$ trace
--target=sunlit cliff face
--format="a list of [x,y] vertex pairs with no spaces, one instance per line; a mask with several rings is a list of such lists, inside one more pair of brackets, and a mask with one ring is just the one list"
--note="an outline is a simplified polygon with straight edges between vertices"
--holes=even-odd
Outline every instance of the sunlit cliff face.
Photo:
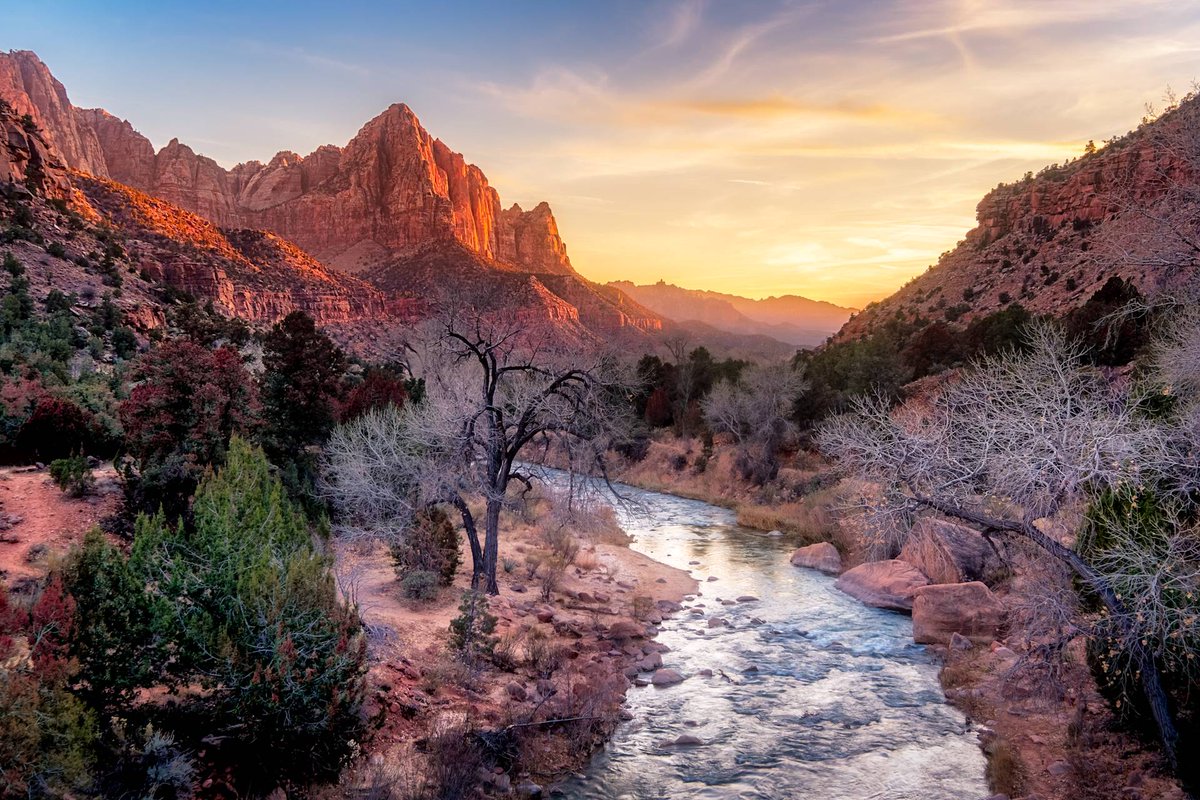
[[84,5],[68,16],[31,6],[17,10],[10,29],[24,36],[7,45],[36,48],[83,101],[101,101],[119,116],[137,118],[157,146],[177,134],[227,165],[287,149],[303,152],[353,136],[355,125],[395,100],[409,103],[432,132],[477,161],[504,195],[528,207],[545,198],[553,207],[576,268],[592,279],[657,280],[754,296],[791,292],[857,306],[889,293],[952,247],[974,223],[974,204],[997,183],[1079,155],[1088,139],[1100,141],[1136,126],[1147,101],[1158,102],[1168,85],[1184,91],[1200,69],[1200,9],[1195,2],[957,1],[733,4],[684,0],[655,3],[564,4],[513,9],[467,4],[442,10],[367,3],[333,14],[284,15],[269,2],[248,10],[219,3],[127,17],[119,1],[102,14]]

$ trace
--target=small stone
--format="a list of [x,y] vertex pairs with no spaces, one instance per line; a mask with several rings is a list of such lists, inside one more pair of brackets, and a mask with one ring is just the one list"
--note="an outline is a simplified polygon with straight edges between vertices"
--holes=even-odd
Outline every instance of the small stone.
[[523,781],[516,786],[516,792],[518,796],[525,798],[534,798],[541,797],[543,791],[541,786],[531,781]]
[[674,740],[674,745],[679,746],[698,746],[703,745],[703,741],[697,737],[689,734],[685,734],[678,737]]
[[684,676],[676,670],[672,669],[659,669],[653,675],[651,679],[651,683],[656,686],[668,686],[680,683],[684,680]]
[[708,620],[707,625],[710,628],[724,627],[729,623],[723,618],[715,615]]
[[755,596],[749,595],[743,595],[736,598],[738,603],[759,602],[759,598]]
[[951,650],[960,651],[966,651],[972,649],[973,645],[972,641],[959,633],[955,632],[950,639],[949,646]]
[[718,580],[718,577],[714,576],[709,576],[707,579],[708,582],[714,582]]
[[1047,767],[1047,772],[1051,775],[1057,777],[1063,776],[1071,772],[1071,767],[1067,762],[1059,760],[1052,763]]

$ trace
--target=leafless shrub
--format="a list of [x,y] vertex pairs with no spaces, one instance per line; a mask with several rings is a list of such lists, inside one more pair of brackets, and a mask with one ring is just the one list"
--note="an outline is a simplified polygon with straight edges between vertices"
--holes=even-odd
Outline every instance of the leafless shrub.
[[551,554],[543,563],[542,573],[540,579],[541,599],[548,602],[553,593],[559,586],[569,563],[561,556],[557,554]]
[[501,635],[492,651],[492,663],[498,668],[507,672],[513,672],[520,666],[521,662],[520,654],[527,636],[527,629],[522,626]]
[[631,612],[634,617],[640,620],[647,620],[655,611],[655,604],[652,598],[646,595],[635,595],[631,601]]
[[539,678],[548,679],[560,668],[565,660],[565,654],[562,646],[550,637],[540,628],[531,629],[526,639],[525,648],[526,659],[529,666]]
[[753,367],[746,370],[737,383],[720,382],[715,385],[703,404],[705,420],[714,433],[727,433],[733,436],[737,449],[736,464],[744,477],[760,485],[774,478],[779,469],[778,456],[780,450],[795,431],[790,419],[794,401],[808,387],[801,374],[788,366]]

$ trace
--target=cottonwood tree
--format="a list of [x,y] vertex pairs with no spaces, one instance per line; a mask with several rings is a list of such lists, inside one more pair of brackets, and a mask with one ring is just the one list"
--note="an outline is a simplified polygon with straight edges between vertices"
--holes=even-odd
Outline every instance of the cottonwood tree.
[[[1120,587],[1132,585],[1118,573],[1132,552],[1091,559],[1047,531],[1046,520],[1083,522],[1082,509],[1097,496],[1160,482],[1177,486],[1181,463],[1177,425],[1154,420],[1139,408],[1136,395],[1114,386],[1102,373],[1085,365],[1083,351],[1050,327],[1032,331],[1028,352],[993,358],[951,380],[937,395],[893,409],[885,400],[860,400],[852,413],[827,421],[818,434],[822,449],[879,492],[862,503],[877,543],[891,550],[903,540],[914,515],[929,510],[972,524],[989,536],[1017,537],[1068,566],[1104,607],[1108,621],[1150,708],[1168,761],[1176,767],[1178,732],[1169,696],[1163,687],[1157,647],[1172,625],[1184,625],[1187,609],[1174,613],[1169,621],[1140,613],[1144,596],[1124,596]],[[1144,551],[1137,556],[1140,571],[1176,571],[1181,561],[1164,560]],[[1180,582],[1195,581],[1195,573],[1173,575]]]
[[721,381],[715,385],[702,405],[706,422],[715,433],[726,433],[732,436],[737,448],[738,465],[744,476],[760,484],[775,477],[778,470],[778,453],[795,429],[790,417],[794,403],[807,387],[801,372],[786,365],[773,367],[757,367],[746,370],[737,382]]
[[[343,532],[401,537],[417,513],[436,505],[452,508],[462,522],[472,557],[474,589],[498,594],[496,575],[501,511],[512,500],[509,487],[531,488],[535,477],[520,461],[552,452],[576,470],[603,473],[605,452],[628,430],[629,382],[612,357],[568,354],[515,325],[477,314],[443,317],[411,346],[411,370],[426,383],[423,401],[376,409],[336,429],[326,447],[324,476],[326,493],[344,517]],[[477,498],[483,502],[482,520],[472,504]]]

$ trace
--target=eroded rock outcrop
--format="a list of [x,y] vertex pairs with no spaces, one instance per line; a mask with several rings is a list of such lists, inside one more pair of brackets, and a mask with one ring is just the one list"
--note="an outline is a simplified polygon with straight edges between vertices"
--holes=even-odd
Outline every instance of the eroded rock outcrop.
[[152,278],[211,301],[225,313],[257,323],[273,323],[295,310],[305,311],[322,325],[402,318],[383,293],[361,280],[332,271],[292,244],[265,231],[223,230],[199,216],[114,182],[75,173],[72,180],[95,210],[125,234],[125,245],[140,271]]
[[945,520],[923,516],[915,524],[898,557],[917,567],[935,584],[947,584],[983,580],[993,573],[1001,566],[999,557],[985,538],[977,530]]
[[[330,268],[366,277],[404,304],[455,294],[458,302],[472,302],[460,293],[485,298],[484,308],[504,312],[522,324],[558,326],[557,339],[573,343],[661,329],[663,319],[614,288],[593,285],[575,274],[549,204],[541,203],[528,212],[515,204],[506,209],[480,169],[427,132],[409,107],[395,103],[364,125],[345,147],[321,146],[307,156],[282,150],[267,162],[249,161],[228,169],[174,138],[159,151],[129,123],[99,109],[78,109],[71,105],[64,89],[32,52],[0,53],[0,92],[45,127],[67,167],[122,184],[201,216],[224,230],[265,230],[294,244]],[[193,277],[191,283],[225,306],[230,300],[230,288],[183,261],[171,269]],[[455,263],[439,273],[429,267]]]
[[65,168],[57,153],[52,150],[41,132],[18,114],[11,106],[0,105],[0,184],[19,184],[27,190],[49,198],[68,199],[71,195],[71,186]]
[[43,133],[47,142],[61,157],[66,166],[103,177],[107,176],[104,153],[94,132],[78,114],[78,110],[70,103],[65,88],[33,52],[16,50],[0,54],[0,97],[10,104],[18,116],[28,114]]
[[914,642],[922,644],[949,644],[955,633],[976,643],[986,644],[999,638],[1005,621],[1005,611],[1001,602],[981,581],[960,583],[938,584],[921,587],[916,590],[912,608]]

